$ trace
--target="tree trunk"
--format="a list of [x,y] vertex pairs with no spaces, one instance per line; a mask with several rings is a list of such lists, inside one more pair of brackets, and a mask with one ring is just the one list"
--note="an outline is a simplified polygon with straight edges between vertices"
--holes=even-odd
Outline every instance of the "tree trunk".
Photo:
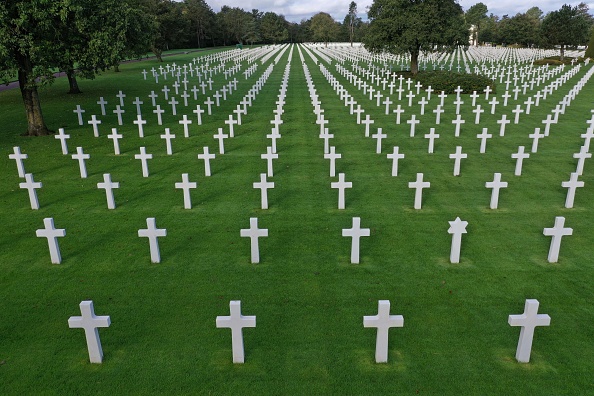
[[68,68],[66,72],[69,84],[69,89],[68,94],[81,94],[82,92],[79,88],[76,76],[75,70],[72,68]]
[[563,43],[560,47],[560,61],[564,61],[565,51],[565,46]]
[[52,133],[47,127],[44,120],[40,104],[37,88],[34,84],[29,84],[29,79],[31,78],[32,68],[28,58],[24,57],[25,66],[29,70],[19,70],[18,75],[20,88],[25,108],[28,123],[27,136],[42,136],[49,135]]
[[419,51],[417,50],[415,51],[411,51],[411,65],[410,63],[411,68],[411,72],[415,77],[418,73],[418,61]]
[[155,55],[158,61],[159,62],[163,62],[162,55],[162,50],[159,49],[153,46],[151,49],[152,51]]

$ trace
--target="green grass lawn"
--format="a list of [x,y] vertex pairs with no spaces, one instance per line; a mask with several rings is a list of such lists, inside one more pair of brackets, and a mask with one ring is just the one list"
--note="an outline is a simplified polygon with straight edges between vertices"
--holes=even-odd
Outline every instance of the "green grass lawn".
[[[198,127],[191,107],[172,116],[158,85],[142,79],[141,70],[159,66],[155,61],[125,64],[119,73],[108,72],[92,81],[81,80],[82,95],[66,95],[67,83],[63,78],[41,91],[44,115],[51,129],[66,128],[70,153],[80,146],[92,156],[87,162],[88,179],[80,179],[77,161],[61,154],[59,141],[51,137],[33,138],[21,137],[26,128],[19,90],[0,93],[0,210],[4,223],[0,236],[0,388],[2,394],[361,394],[498,394],[586,394],[594,392],[594,282],[593,235],[594,165],[587,160],[573,209],[564,209],[566,190],[560,186],[576,168],[572,154],[579,151],[594,97],[594,85],[589,82],[524,165],[522,177],[513,176],[515,161],[509,157],[521,144],[531,149],[529,135],[588,69],[589,64],[516,125],[508,125],[505,138],[499,137],[496,121],[526,99],[525,95],[492,115],[483,95],[478,101],[484,108],[481,125],[475,125],[467,95],[461,113],[465,121],[460,138],[454,138],[452,94],[440,125],[434,126],[436,95],[427,107],[413,139],[406,121],[413,113],[403,101],[402,126],[338,73],[333,65],[326,66],[357,100],[387,135],[381,155],[375,153],[376,140],[367,138],[317,67],[304,52],[338,154],[337,167],[354,186],[346,192],[346,210],[337,210],[337,191],[330,188],[329,170],[298,52],[295,47],[274,168],[274,189],[268,191],[269,210],[260,210],[260,191],[251,187],[266,170],[265,154],[277,97],[289,51],[284,54],[231,139],[225,141],[226,154],[218,155],[218,142],[212,138],[227,117],[275,57],[262,66],[247,80],[238,72],[238,90]],[[520,329],[507,325],[508,314],[522,314],[527,297],[540,300],[540,312],[551,315],[551,327],[537,328],[530,364],[519,364],[514,358]],[[68,328],[68,317],[80,315],[79,302],[93,299],[97,315],[111,315],[111,327],[100,330],[105,359],[102,365],[89,364],[83,330]],[[390,330],[389,363],[375,364],[375,330],[363,328],[363,315],[377,315],[377,300],[390,299],[392,314],[404,315],[404,327]],[[244,330],[246,364],[232,364],[230,330],[215,328],[215,316],[229,314],[229,300],[241,300],[243,315],[257,315],[257,328]],[[31,211],[26,190],[21,190],[14,160],[7,158],[15,145],[28,155],[24,168],[44,185],[38,192],[41,209]],[[575,234],[563,239],[558,264],[546,262],[550,239],[542,235],[544,227],[552,227],[556,216],[564,216]],[[46,240],[34,236],[46,217],[53,217],[57,228],[67,229],[60,241],[63,264],[51,265]],[[136,236],[148,217],[155,217],[158,227],[167,229],[167,237],[160,238],[161,264],[151,264],[147,239]],[[340,235],[356,215],[372,235],[361,240],[361,265],[350,264],[350,239]],[[239,235],[254,216],[270,235],[260,239],[260,264],[250,264],[249,240]],[[449,264],[451,238],[448,223],[458,216],[469,223],[462,245],[460,264]],[[510,186],[501,191],[498,210],[489,210],[491,191],[484,186],[499,171]],[[407,186],[422,171],[432,187],[424,191],[422,210],[413,210],[414,191]],[[121,186],[115,191],[116,209],[108,211],[104,191],[96,188],[106,172]],[[100,138],[94,138],[91,125],[77,126],[76,104],[102,120]],[[199,186],[191,192],[193,208],[185,211],[181,191],[174,188],[184,172]],[[133,101],[137,95],[144,101],[145,139],[138,138]],[[217,154],[210,177],[205,177],[203,161],[196,158],[205,145]],[[158,126],[147,96],[154,89],[164,110],[164,126]],[[150,178],[143,178],[136,155],[142,145],[155,157],[149,161]],[[448,158],[458,145],[468,154],[458,177],[452,176],[453,161]],[[391,177],[391,161],[385,157],[397,145],[406,156],[400,163],[398,177]],[[117,126],[115,106],[119,89],[127,95],[123,126]],[[113,127],[123,134],[120,157],[113,154],[113,142],[106,137]],[[424,137],[432,126],[441,136],[429,155]],[[485,126],[492,135],[485,154],[479,154],[479,134]],[[190,138],[185,139],[179,120],[184,112],[193,119]],[[165,154],[164,127],[176,135],[171,156]],[[183,64],[201,53],[167,57],[165,62]],[[108,116],[101,117],[97,101],[102,95],[108,102]],[[212,77],[218,90],[226,81],[220,73]]]

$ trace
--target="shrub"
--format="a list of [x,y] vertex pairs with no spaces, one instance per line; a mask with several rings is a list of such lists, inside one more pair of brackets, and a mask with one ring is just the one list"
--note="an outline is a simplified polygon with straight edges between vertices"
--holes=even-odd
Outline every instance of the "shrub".
[[459,85],[464,93],[471,93],[474,91],[483,92],[486,87],[490,86],[492,90],[491,92],[495,93],[495,82],[487,77],[475,74],[470,74],[447,71],[432,71],[428,72],[419,72],[416,78],[425,87],[431,86],[435,92],[439,92],[443,91],[447,94],[453,94]]

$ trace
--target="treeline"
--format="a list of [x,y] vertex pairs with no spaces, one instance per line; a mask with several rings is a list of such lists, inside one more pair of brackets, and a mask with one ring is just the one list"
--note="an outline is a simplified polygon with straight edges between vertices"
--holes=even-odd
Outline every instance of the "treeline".
[[334,21],[329,14],[321,12],[309,19],[305,19],[298,23],[287,21],[284,16],[268,11],[261,11],[257,9],[246,10],[236,7],[223,6],[219,12],[214,12],[205,0],[186,0],[179,2],[171,0],[135,0],[137,6],[152,14],[156,22],[160,39],[156,44],[156,51],[174,48],[197,48],[213,46],[224,46],[238,44],[263,44],[296,43],[316,41],[360,41],[367,25],[357,14],[357,6],[355,2],[351,2],[342,23]]
[[487,6],[483,3],[478,3],[469,8],[465,14],[467,23],[472,24],[471,35],[473,44],[514,45],[545,48],[556,45],[563,46],[574,46],[587,44],[594,24],[594,18],[590,15],[588,5],[583,2],[576,6],[564,5],[558,10],[546,14],[538,7],[533,7],[522,13],[518,13],[513,16],[505,15],[501,17],[492,14],[488,15]]

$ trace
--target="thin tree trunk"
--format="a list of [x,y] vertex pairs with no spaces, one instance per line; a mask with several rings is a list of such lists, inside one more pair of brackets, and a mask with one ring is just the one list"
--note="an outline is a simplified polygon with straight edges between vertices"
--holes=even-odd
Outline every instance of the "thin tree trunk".
[[162,55],[162,50],[159,49],[153,46],[151,49],[152,51],[155,55],[158,61],[159,62],[163,62]]
[[417,75],[418,73],[418,57],[419,53],[417,49],[416,51],[411,51],[411,72],[413,75]]
[[49,135],[52,133],[47,127],[44,120],[39,99],[37,88],[34,84],[30,84],[32,69],[29,59],[23,56],[24,65],[26,70],[19,70],[18,75],[21,93],[25,108],[28,123],[27,136],[42,136]]
[[66,72],[69,84],[69,89],[68,94],[81,94],[82,92],[79,88],[76,76],[75,70],[72,68],[68,68]]

